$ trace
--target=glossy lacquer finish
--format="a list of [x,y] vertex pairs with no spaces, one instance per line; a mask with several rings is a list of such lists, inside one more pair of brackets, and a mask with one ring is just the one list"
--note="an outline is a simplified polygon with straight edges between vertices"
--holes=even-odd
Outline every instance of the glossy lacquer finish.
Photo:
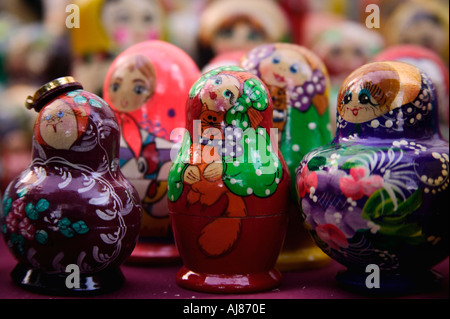
[[[119,128],[114,113],[105,101],[93,94],[83,90],[81,85],[70,78],[60,78],[45,85],[27,100],[27,105],[39,112],[34,129],[32,161],[28,168],[11,181],[3,197],[3,212],[0,219],[2,232],[7,245],[19,263],[12,272],[13,282],[25,288],[48,294],[71,294],[100,293],[119,288],[125,280],[118,266],[131,254],[136,242],[141,222],[141,209],[137,192],[122,174],[119,168]],[[67,265],[76,265],[79,271],[79,285],[66,285],[66,279],[72,271],[66,272]]]
[[177,246],[185,266],[177,273],[176,280],[180,286],[198,291],[232,293],[254,292],[274,288],[281,283],[281,275],[274,267],[283,242],[287,223],[287,209],[289,197],[289,176],[284,160],[271,141],[270,130],[272,123],[272,105],[266,86],[256,77],[235,65],[215,69],[203,75],[191,89],[187,106],[187,128],[177,157],[174,161],[169,174],[169,207]]
[[[340,283],[363,292],[399,293],[403,294],[434,288],[438,285],[437,277],[430,272],[430,268],[448,256],[449,194],[448,190],[449,144],[441,138],[438,130],[437,101],[433,85],[427,76],[412,65],[400,62],[378,62],[365,65],[353,72],[344,82],[339,92],[338,105],[337,135],[330,145],[318,148],[307,154],[299,166],[296,183],[302,210],[312,234],[318,245],[330,256],[346,266],[348,270],[337,277]],[[369,274],[365,272],[368,265],[375,265],[380,271],[379,288],[369,289],[366,285]]]
[[167,178],[171,163],[171,151],[177,141],[175,132],[171,137],[172,130],[185,127],[186,101],[191,87],[200,75],[200,71],[193,61],[184,51],[173,45],[163,41],[153,40],[137,44],[126,50],[117,57],[109,68],[104,85],[104,98],[116,112],[121,130],[120,147],[120,166],[122,171],[138,191],[143,209],[143,218],[139,241],[129,260],[130,262],[145,263],[167,263],[179,261],[179,254],[174,243],[167,204]]
[[251,51],[241,60],[241,65],[255,75],[261,78],[269,90],[273,104],[273,127],[277,129],[279,147],[291,174],[291,199],[289,207],[289,225],[284,246],[277,264],[280,270],[291,270],[325,266],[331,260],[313,241],[303,226],[295,192],[295,174],[299,163],[306,154],[313,149],[331,142],[330,121],[328,106],[329,82],[327,70],[319,58],[309,50],[298,45],[283,43],[275,43],[259,46]]

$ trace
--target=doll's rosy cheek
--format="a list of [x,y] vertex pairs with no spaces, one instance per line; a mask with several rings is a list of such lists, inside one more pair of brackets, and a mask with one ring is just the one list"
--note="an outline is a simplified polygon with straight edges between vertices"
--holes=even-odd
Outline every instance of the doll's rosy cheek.
[[126,27],[119,27],[115,29],[113,35],[114,41],[118,43],[118,44],[122,44],[126,42],[129,37],[129,33]]
[[159,32],[156,30],[149,30],[147,33],[147,40],[155,40],[159,39]]

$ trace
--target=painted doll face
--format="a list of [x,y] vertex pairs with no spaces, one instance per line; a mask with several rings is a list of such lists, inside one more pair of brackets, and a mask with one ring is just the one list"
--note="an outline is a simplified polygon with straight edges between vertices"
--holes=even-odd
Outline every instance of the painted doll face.
[[271,55],[261,61],[259,70],[260,70],[261,77],[267,85],[281,87],[283,88],[287,86],[300,86],[307,80],[311,78],[312,72],[307,62],[301,54],[293,50],[278,48]]
[[136,43],[148,40],[160,39],[161,31],[161,14],[156,1],[150,0],[106,0],[103,9],[101,18],[105,30],[109,38],[111,39],[122,48],[126,48]]
[[263,29],[258,26],[247,19],[241,18],[228,23],[220,28],[213,37],[211,45],[215,53],[218,54],[235,50],[249,50],[265,42],[266,36]]
[[354,42],[349,41],[345,42],[340,42],[332,44],[325,56],[324,61],[331,75],[339,75],[346,76],[354,70],[367,62],[368,58],[366,55],[364,48],[361,47],[361,44]]
[[385,114],[396,107],[401,106],[401,102],[394,102],[400,90],[400,85],[399,76],[395,69],[386,64],[370,64],[360,69],[348,77],[346,81],[341,88],[338,100],[338,110],[341,117],[345,120],[352,123],[363,123],[377,118]]
[[423,46],[432,50],[436,52],[441,52],[444,45],[448,42],[444,27],[432,15],[427,15],[423,14],[418,17],[413,19],[410,23],[406,25],[400,35],[400,43],[413,44],[417,44]]
[[120,64],[112,76],[109,88],[109,94],[112,105],[116,111],[123,112],[129,112],[134,111],[142,107],[147,100],[154,94],[156,77],[154,69],[151,63],[143,56],[134,56],[131,60],[127,60]]
[[68,150],[78,138],[79,135],[76,116],[72,108],[67,104],[60,100],[56,100],[49,105],[43,110],[39,120],[39,131],[41,137],[46,144],[56,149],[63,149]]
[[238,80],[234,77],[230,75],[223,74],[221,75],[213,76],[208,80],[200,92],[200,97],[202,104],[206,106],[209,110],[220,112],[226,111],[232,107],[236,101],[239,96],[240,92],[240,84]]

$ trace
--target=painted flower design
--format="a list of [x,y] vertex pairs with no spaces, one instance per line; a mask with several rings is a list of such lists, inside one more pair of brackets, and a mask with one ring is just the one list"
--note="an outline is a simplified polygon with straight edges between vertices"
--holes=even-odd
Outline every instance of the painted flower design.
[[341,248],[347,248],[349,245],[347,239],[345,235],[339,228],[332,224],[326,224],[324,225],[317,225],[316,230],[318,236],[333,249],[339,250]]
[[370,197],[375,191],[383,187],[383,180],[382,176],[378,175],[370,175],[368,168],[360,166],[361,167],[354,167],[350,169],[349,175],[340,178],[339,185],[341,190],[347,198],[351,198],[355,200],[361,199],[364,195]]
[[299,178],[297,182],[297,187],[298,193],[301,198],[305,197],[306,193],[310,193],[311,187],[317,188],[318,182],[318,177],[315,171],[312,172],[310,171],[306,165],[303,170],[302,170]]

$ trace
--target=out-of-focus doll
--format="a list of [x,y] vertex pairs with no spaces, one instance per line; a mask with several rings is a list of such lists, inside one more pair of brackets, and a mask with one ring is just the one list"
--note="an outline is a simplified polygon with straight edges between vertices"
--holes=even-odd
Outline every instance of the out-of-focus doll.
[[446,140],[449,141],[449,73],[448,68],[445,63],[438,54],[431,50],[417,45],[396,45],[388,48],[373,58],[376,61],[397,61],[406,62],[414,65],[427,74],[434,84],[436,90],[439,103],[439,124],[441,133]]
[[23,103],[26,96],[47,82],[70,73],[70,51],[67,39],[61,31],[65,30],[63,19],[58,19],[63,26],[57,24],[54,19],[50,19],[48,9],[53,5],[57,4],[60,9],[59,16],[64,16],[64,7],[59,7],[65,1],[45,0],[2,0],[0,6],[0,139],[0,192],[4,189],[13,178],[27,167],[31,159],[31,145],[33,125],[36,115],[26,110]]
[[303,30],[305,27],[305,18],[309,12],[311,8],[311,1],[307,0],[278,0],[278,1],[288,17],[291,27],[291,42],[298,44],[303,43],[304,34]]
[[289,40],[290,34],[290,26],[288,18],[278,3],[272,0],[216,0],[209,3],[201,15],[200,20],[198,37],[199,53],[198,63],[201,69],[215,56],[228,51],[242,50],[247,51],[261,44],[273,42],[285,42]]
[[139,194],[143,210],[142,224],[139,241],[130,258],[131,262],[146,263],[166,263],[178,260],[179,256],[173,241],[166,195],[168,190],[167,181],[168,172],[172,164],[171,152],[175,145],[177,131],[184,128],[186,121],[185,104],[191,87],[200,76],[200,72],[194,61],[181,49],[165,41],[152,40],[135,44],[120,54],[111,65],[105,78],[103,96],[116,113],[121,130],[120,153],[120,167],[124,175],[133,185]]
[[433,0],[410,0],[398,5],[394,12],[389,18],[381,29],[383,31],[387,45],[406,44],[414,44],[422,46],[432,50],[441,56],[441,57],[448,65],[449,59],[449,7],[441,2]]
[[196,41],[199,25],[199,20],[198,18],[209,0],[163,0],[167,15],[167,41],[175,45],[184,51],[196,61],[198,58],[198,48]]
[[365,25],[356,22],[348,21],[343,21],[332,24],[321,32],[309,43],[309,47],[320,57],[326,66],[329,73],[331,86],[330,95],[330,107],[331,123],[335,126],[336,114],[336,103],[337,93],[342,82],[349,74],[357,68],[369,62],[371,58],[381,51],[384,46],[384,41],[381,35],[377,32],[371,29],[366,28]]
[[231,51],[222,53],[217,55],[206,65],[202,68],[201,73],[203,74],[208,72],[216,68],[224,66],[239,66],[241,60],[247,52],[248,51],[242,50],[234,50],[236,51]]
[[87,1],[79,0],[74,3],[79,6],[80,22],[79,28],[71,28],[72,48],[75,60],[72,73],[77,80],[81,82],[86,90],[96,93],[101,94],[104,77],[115,56],[127,48],[136,43],[148,40],[165,39],[165,13],[159,0],[93,0]]

